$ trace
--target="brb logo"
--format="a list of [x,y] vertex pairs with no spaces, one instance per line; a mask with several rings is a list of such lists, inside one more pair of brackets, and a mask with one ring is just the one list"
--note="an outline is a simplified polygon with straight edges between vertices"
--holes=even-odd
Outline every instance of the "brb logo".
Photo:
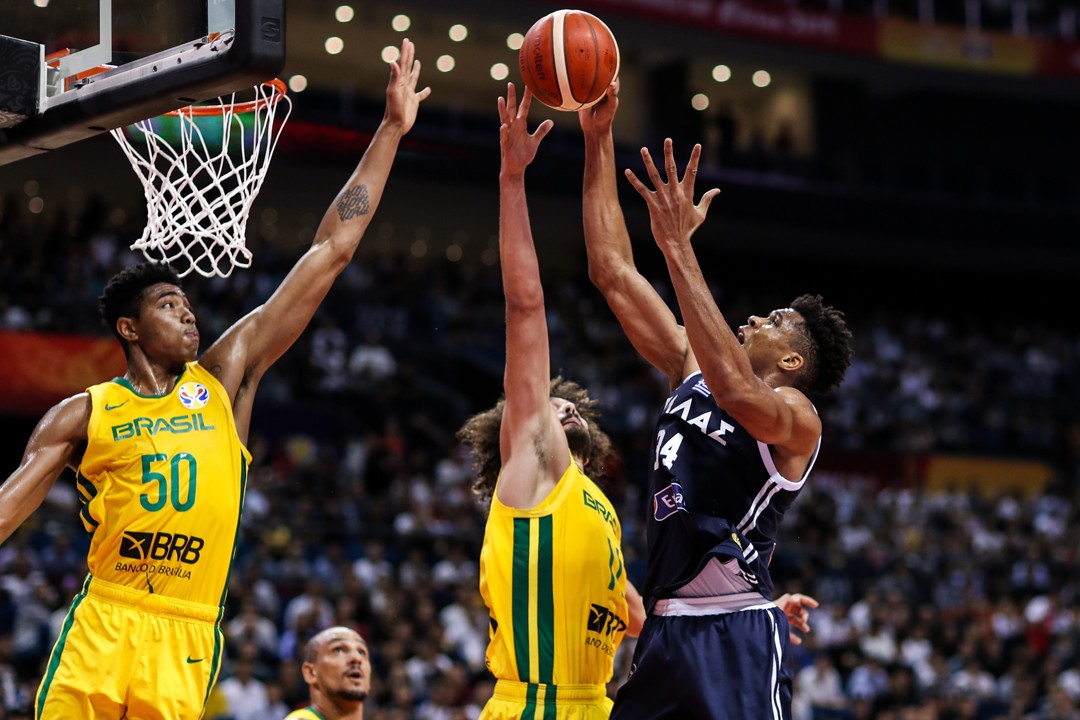
[[587,625],[587,630],[591,632],[597,633],[608,639],[613,638],[616,633],[624,631],[628,625],[614,612],[602,605],[592,604]]
[[120,557],[143,561],[171,561],[192,565],[199,562],[204,542],[202,538],[176,533],[157,532],[151,533],[128,531],[123,534],[119,551]]
[[669,485],[654,495],[654,519],[658,521],[664,521],[679,511],[688,512],[685,506],[683,490],[679,483],[674,482]]

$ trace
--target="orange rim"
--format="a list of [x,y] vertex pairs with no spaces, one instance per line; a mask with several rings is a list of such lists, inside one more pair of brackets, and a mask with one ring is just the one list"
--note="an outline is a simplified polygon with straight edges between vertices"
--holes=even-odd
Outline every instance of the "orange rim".
[[284,97],[287,91],[287,85],[280,79],[275,79],[261,83],[257,87],[266,86],[272,87],[273,91],[269,96],[246,102],[238,103],[223,103],[208,105],[189,106],[168,112],[166,115],[175,116],[183,115],[203,117],[208,116],[220,116],[226,113],[250,113],[260,108],[275,105]]

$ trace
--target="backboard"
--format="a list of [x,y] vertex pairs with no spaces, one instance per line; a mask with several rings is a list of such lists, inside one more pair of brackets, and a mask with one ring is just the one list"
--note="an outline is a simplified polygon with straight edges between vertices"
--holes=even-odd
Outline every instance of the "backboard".
[[5,0],[0,39],[0,165],[44,152],[151,117],[270,80],[283,68],[285,57],[285,0]]

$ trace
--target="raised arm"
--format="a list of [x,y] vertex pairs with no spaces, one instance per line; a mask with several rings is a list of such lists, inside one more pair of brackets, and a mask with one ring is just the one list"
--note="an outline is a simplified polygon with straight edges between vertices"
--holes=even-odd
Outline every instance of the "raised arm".
[[664,301],[637,269],[633,257],[630,239],[618,198],[612,122],[618,106],[618,80],[608,90],[605,100],[578,112],[585,139],[585,166],[583,188],[583,220],[590,278],[603,295],[635,349],[649,362],[667,376],[673,388],[697,368],[684,330]]
[[499,501],[508,506],[526,508],[535,506],[544,498],[568,466],[570,457],[565,434],[557,424],[550,401],[550,364],[548,330],[538,263],[529,220],[524,181],[525,170],[535,157],[539,143],[552,127],[552,121],[546,119],[531,136],[526,125],[531,96],[527,87],[518,106],[514,85],[509,83],[506,98],[499,97],[501,163],[499,180],[500,196],[499,241],[502,276],[506,305],[506,362],[504,374],[505,405],[500,432],[501,474],[496,491]]
[[39,422],[30,438],[19,466],[0,487],[0,544],[6,541],[23,522],[39,507],[66,466],[75,468],[87,440],[87,425],[90,415],[89,394],[83,393],[67,399],[50,409]]
[[391,63],[384,116],[359,164],[323,217],[312,244],[267,302],[244,317],[226,332],[204,355],[202,363],[218,377],[232,396],[238,429],[245,436],[254,389],[265,370],[291,346],[303,331],[335,280],[351,260],[381,199],[401,138],[414,126],[419,104],[431,93],[429,88],[417,91],[420,67],[413,43],[405,38],[398,60]]
[[716,402],[738,420],[755,439],[775,446],[774,453],[810,457],[820,435],[820,422],[809,401],[801,392],[789,387],[773,388],[755,374],[749,358],[715,302],[691,245],[691,237],[704,221],[709,206],[719,190],[712,189],[703,194],[699,204],[694,204],[694,187],[701,151],[700,144],[694,147],[683,178],[679,179],[670,137],[664,144],[664,162],[666,181],[662,179],[647,149],[641,151],[648,176],[656,190],[650,190],[628,169],[625,175],[648,204],[654,238],[664,254],[686,327],[689,342],[700,364],[701,371]]

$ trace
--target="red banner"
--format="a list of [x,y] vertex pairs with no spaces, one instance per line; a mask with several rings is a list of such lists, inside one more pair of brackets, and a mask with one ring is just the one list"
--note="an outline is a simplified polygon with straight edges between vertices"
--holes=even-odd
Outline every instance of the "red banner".
[[812,10],[776,3],[763,3],[758,0],[581,0],[577,6],[601,15],[628,15],[647,21],[684,25],[769,41],[809,46],[823,50],[895,61],[971,71],[1015,75],[1038,75],[1056,77],[1080,77],[1080,44],[1036,36],[1015,36],[1007,33],[971,31],[959,26],[926,24],[897,18],[882,19]]
[[6,381],[7,391],[0,395],[0,413],[40,415],[62,399],[81,392],[91,385],[123,374],[125,367],[123,352],[117,340],[82,336],[40,333],[0,332],[0,376]]
[[576,5],[583,9],[632,15],[651,21],[659,20],[767,40],[805,45],[860,55],[875,56],[879,53],[878,24],[874,19],[805,9],[787,5],[765,4],[748,0],[584,0]]

